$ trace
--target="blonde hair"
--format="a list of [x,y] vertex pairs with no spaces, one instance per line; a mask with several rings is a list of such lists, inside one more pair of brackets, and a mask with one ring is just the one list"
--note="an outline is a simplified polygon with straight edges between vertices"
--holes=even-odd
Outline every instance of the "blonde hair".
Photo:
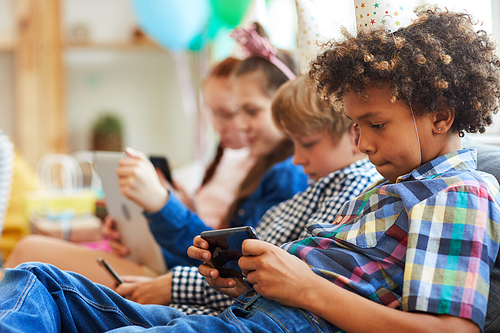
[[316,133],[325,131],[330,134],[334,142],[337,142],[353,123],[341,112],[343,108],[339,103],[334,107],[326,103],[319,99],[314,90],[306,85],[306,77],[300,76],[294,80],[286,82],[277,91],[274,97],[272,105],[272,117],[277,127],[282,131],[294,134],[311,135]]

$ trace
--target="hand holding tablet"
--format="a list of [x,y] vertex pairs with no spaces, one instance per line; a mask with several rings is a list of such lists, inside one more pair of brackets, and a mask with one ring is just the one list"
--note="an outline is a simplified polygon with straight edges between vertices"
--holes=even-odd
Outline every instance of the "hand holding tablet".
[[115,220],[118,229],[121,235],[121,241],[129,248],[130,252],[127,258],[139,264],[148,266],[160,274],[166,272],[166,267],[161,249],[151,233],[147,219],[143,214],[143,210],[140,206],[123,196],[118,185],[118,177],[116,173],[119,160],[127,156],[122,152],[96,151],[94,154],[94,166],[101,179],[106,201],[106,205],[109,216]]

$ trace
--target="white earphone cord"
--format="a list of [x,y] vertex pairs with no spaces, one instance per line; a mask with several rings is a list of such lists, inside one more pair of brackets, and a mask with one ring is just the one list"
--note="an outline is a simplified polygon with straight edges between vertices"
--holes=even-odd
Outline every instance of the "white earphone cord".
[[[411,104],[411,101],[409,101],[409,104],[413,120],[416,133],[418,146],[419,152],[420,161],[420,165],[422,165],[422,157],[420,143],[419,137],[418,130],[415,119],[413,111]],[[394,33],[391,33],[392,38],[393,36],[394,44],[397,45]]]
[[409,102],[409,104],[413,120],[416,134],[417,138],[418,149],[419,151],[420,165],[422,165],[422,157],[420,143],[418,130],[415,119],[413,110],[411,104],[411,102]]

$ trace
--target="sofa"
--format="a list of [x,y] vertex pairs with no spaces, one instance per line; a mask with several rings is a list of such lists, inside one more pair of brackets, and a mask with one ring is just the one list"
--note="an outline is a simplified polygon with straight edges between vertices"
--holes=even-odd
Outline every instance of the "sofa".
[[[496,333],[500,332],[500,256],[497,256],[497,258],[490,276],[490,289],[489,293],[487,314],[484,329],[484,333]],[[500,183],[500,146],[479,143],[471,139],[463,139],[463,147],[472,147],[477,149],[477,170],[492,174]]]

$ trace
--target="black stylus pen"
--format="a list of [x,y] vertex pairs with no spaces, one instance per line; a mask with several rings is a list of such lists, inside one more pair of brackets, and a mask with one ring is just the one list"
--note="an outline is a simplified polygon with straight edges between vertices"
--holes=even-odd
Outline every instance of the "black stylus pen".
[[108,263],[105,259],[98,257],[96,259],[112,276],[116,281],[118,285],[123,283],[124,282],[116,272]]

